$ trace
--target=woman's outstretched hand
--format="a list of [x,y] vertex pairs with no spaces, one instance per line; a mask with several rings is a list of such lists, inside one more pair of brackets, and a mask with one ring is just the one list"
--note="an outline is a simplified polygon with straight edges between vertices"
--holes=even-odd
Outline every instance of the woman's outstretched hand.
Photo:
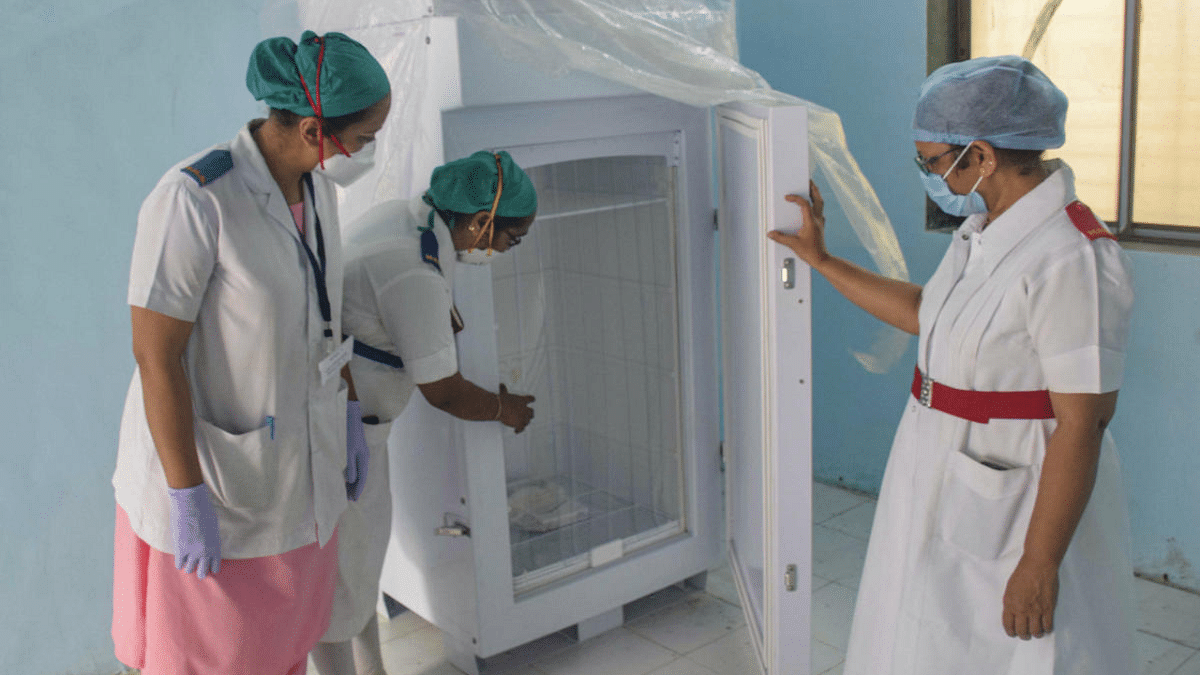
[[801,210],[803,221],[801,227],[794,235],[777,230],[769,232],[767,236],[773,241],[789,248],[806,263],[813,267],[829,257],[824,240],[824,220],[823,211],[824,201],[815,183],[810,180],[811,203],[803,195],[791,194],[786,196],[787,201],[797,204]]

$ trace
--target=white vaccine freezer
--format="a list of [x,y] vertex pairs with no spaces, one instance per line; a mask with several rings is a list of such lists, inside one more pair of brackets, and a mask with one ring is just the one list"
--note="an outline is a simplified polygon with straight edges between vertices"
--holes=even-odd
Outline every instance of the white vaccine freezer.
[[809,170],[805,108],[742,103],[700,109],[585,78],[521,88],[522,68],[499,60],[461,57],[456,44],[445,62],[460,68],[461,104],[439,116],[446,161],[483,149],[508,150],[538,186],[539,217],[523,243],[488,266],[457,265],[455,301],[467,327],[457,336],[461,373],[486,388],[534,394],[536,417],[521,435],[493,423],[462,422],[432,408],[417,394],[393,427],[389,453],[395,516],[381,590],[442,630],[447,657],[462,671],[474,675],[495,655],[568,627],[582,640],[622,624],[622,605],[676,583],[703,584],[705,572],[729,558],[763,671],[770,675],[808,673],[810,632],[811,440],[809,268],[764,236],[771,229],[797,227],[800,213],[783,196],[808,190]]

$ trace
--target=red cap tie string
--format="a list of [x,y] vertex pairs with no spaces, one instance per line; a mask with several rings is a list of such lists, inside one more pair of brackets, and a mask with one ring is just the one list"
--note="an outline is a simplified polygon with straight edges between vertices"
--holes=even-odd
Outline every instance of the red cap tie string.
[[[319,141],[319,166],[324,170],[324,162],[323,140],[325,135],[323,128],[324,118],[321,104],[320,85],[321,74],[325,49],[325,39],[319,35],[313,38],[320,46],[315,83],[316,95],[315,100],[309,89],[297,63],[297,67],[301,83],[307,98],[318,119]],[[335,136],[330,135],[331,139],[340,151],[348,157],[351,155],[338,140]]]
[[503,188],[503,173],[499,154],[494,154],[498,173],[497,178],[497,188],[493,203],[487,218],[487,222],[470,247],[472,249],[476,248],[481,242],[482,238],[486,235],[488,239],[487,255],[490,256],[493,250],[492,246],[494,237],[494,223],[495,215],[501,196]]

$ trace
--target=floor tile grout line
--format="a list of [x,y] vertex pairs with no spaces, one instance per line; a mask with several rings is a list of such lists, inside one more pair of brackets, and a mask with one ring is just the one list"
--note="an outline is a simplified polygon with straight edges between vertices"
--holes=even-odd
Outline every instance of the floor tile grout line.
[[1193,653],[1186,658],[1180,665],[1173,670],[1167,675],[1174,675],[1181,672],[1184,667],[1185,666],[1194,659],[1198,659],[1197,655],[1200,651],[1193,649]]
[[[739,625],[727,630],[721,635],[696,647],[690,651],[681,653],[666,645],[661,644],[649,636],[645,635],[626,625],[625,628],[634,634],[650,642],[671,652],[676,655],[677,659],[686,657],[691,654],[710,645],[727,637],[731,634],[745,626],[747,624],[739,624]],[[720,602],[722,599],[713,597]]]
[[1167,637],[1143,628],[1137,629],[1137,631],[1162,640],[1187,648],[1196,652],[1200,652],[1200,646],[1193,645],[1183,642],[1178,639]]
[[814,525],[823,525],[829,521],[847,513],[852,510],[863,504],[860,503],[842,511],[837,512],[830,515],[824,519],[820,521],[814,520]]

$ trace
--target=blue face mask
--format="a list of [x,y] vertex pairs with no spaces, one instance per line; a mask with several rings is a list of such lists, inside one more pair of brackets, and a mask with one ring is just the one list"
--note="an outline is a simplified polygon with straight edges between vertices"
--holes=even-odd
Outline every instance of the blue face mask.
[[967,216],[988,211],[987,206],[981,195],[975,191],[983,176],[979,178],[967,194],[957,194],[951,191],[945,179],[970,148],[968,144],[945,173],[941,175],[932,173],[922,172],[921,177],[928,195],[945,213],[955,216]]

